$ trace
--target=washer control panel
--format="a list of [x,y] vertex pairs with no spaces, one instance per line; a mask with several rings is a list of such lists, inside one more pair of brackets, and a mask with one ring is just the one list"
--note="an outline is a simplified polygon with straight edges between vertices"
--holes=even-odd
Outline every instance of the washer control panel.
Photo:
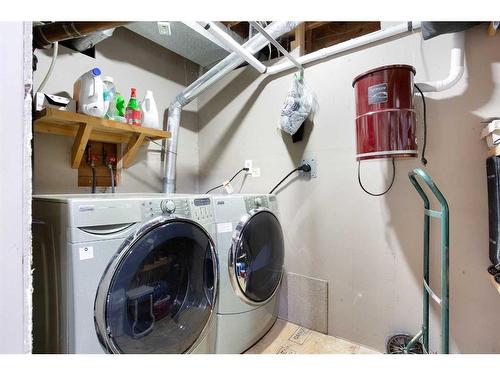
[[191,203],[193,208],[193,219],[199,221],[212,220],[214,219],[213,210],[210,198],[197,198],[193,199]]
[[210,198],[169,198],[165,199],[155,199],[145,200],[141,202],[142,220],[148,220],[161,215],[173,215],[190,219],[197,221],[208,221],[213,220],[214,217]]
[[175,214],[179,216],[190,218],[191,216],[191,212],[189,203],[189,199],[153,199],[151,200],[146,200],[141,203],[142,216],[143,220],[147,220],[162,215]]

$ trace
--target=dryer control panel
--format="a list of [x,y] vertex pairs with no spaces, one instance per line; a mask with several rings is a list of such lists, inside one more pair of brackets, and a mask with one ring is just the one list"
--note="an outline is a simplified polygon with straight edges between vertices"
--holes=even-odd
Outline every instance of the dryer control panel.
[[257,195],[253,196],[245,196],[244,199],[247,212],[261,207],[267,208],[274,212],[278,211],[277,210],[277,205],[276,196],[272,195],[262,195],[260,196]]

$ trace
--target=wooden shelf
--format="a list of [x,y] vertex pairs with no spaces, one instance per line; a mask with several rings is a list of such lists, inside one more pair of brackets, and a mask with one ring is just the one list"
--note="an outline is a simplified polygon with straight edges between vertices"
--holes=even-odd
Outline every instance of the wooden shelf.
[[154,140],[160,140],[170,138],[170,132],[145,127],[135,126],[101,118],[90,116],[83,114],[63,111],[51,108],[47,108],[42,111],[35,114],[34,131],[44,133],[75,137],[72,150],[71,163],[72,168],[79,168],[88,140],[119,144],[126,143],[127,145],[122,158],[123,168],[129,168],[141,145],[148,142],[148,138]]
[[496,282],[494,276],[493,276],[489,274],[488,275],[494,288],[496,288],[497,291],[500,295],[500,284]]

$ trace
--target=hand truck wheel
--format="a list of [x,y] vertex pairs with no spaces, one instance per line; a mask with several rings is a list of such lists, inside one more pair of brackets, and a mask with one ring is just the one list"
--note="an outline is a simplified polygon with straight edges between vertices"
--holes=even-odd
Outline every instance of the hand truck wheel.
[[[387,354],[405,354],[404,350],[412,338],[410,335],[404,334],[397,334],[391,337],[390,337],[387,343],[386,348]],[[414,345],[408,352],[408,354],[424,354],[422,342],[417,341]]]

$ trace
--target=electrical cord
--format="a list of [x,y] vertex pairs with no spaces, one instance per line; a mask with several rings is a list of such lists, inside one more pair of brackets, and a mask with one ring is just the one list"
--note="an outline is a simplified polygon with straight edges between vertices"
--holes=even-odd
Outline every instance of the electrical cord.
[[96,171],[93,161],[91,165],[92,175],[92,188],[91,193],[94,194],[96,193],[96,175]]
[[421,157],[421,161],[424,166],[427,165],[427,160],[425,157],[426,146],[427,140],[427,135],[426,108],[426,104],[425,97],[423,93],[419,87],[416,84],[413,86],[417,89],[421,96],[423,105],[423,122],[424,126],[423,141],[422,153]]
[[310,172],[311,170],[311,166],[308,164],[302,164],[302,165],[296,168],[291,171],[276,185],[274,187],[269,193],[270,194],[272,194],[287,178],[295,172],[299,171]]
[[[229,183],[233,181],[242,171],[249,171],[249,168],[243,167],[245,168],[241,168],[238,172],[236,172],[233,176],[228,182]],[[225,186],[222,184],[217,186],[216,186],[208,190],[205,194],[207,194],[214,190]]]
[[366,190],[361,181],[360,172],[360,162],[362,161],[358,161],[358,173],[357,171],[359,185],[365,193],[375,197],[385,195],[392,187],[395,180],[395,161],[393,157],[392,159],[392,170],[393,168],[392,174],[392,178],[391,182],[389,186],[384,192],[380,193],[373,193]]
[[168,152],[174,154],[178,154],[168,149],[161,144],[157,142],[151,138],[149,137],[145,137],[146,139],[160,147],[164,152]]
[[58,53],[58,46],[59,48],[58,42],[54,42],[53,45],[53,51],[52,60],[48,70],[42,82],[36,91],[36,92],[40,92],[43,88],[47,82],[54,68]]
[[111,183],[111,193],[115,193],[115,186],[114,173],[112,164],[111,163],[107,165],[110,171]]

